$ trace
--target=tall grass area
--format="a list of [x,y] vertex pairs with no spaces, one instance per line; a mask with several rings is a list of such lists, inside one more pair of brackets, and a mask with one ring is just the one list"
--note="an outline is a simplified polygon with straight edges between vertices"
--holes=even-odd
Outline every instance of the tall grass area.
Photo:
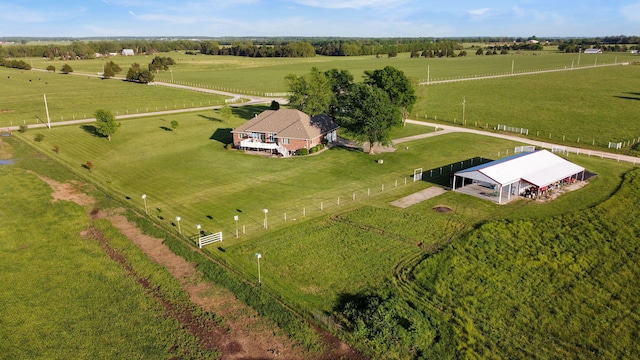
[[444,308],[453,319],[459,355],[471,357],[530,358],[636,358],[640,356],[637,338],[640,331],[640,317],[638,313],[640,268],[638,260],[640,232],[637,222],[640,172],[635,170],[626,175],[622,186],[609,200],[591,209],[543,219],[489,222],[440,253],[424,261],[415,271],[415,279],[425,290],[424,294],[438,307]]
[[[2,308],[0,315],[0,350],[3,358],[19,359],[118,358],[138,359],[147,358],[165,359],[174,358],[215,358],[218,354],[200,349],[196,338],[165,314],[161,303],[149,295],[121,265],[111,260],[96,240],[83,237],[81,233],[89,227],[89,219],[85,209],[71,202],[63,201],[52,202],[51,189],[34,174],[19,168],[17,164],[0,166],[0,216],[3,220],[0,233],[3,258],[0,270],[0,301]],[[106,221],[99,221],[95,225],[108,239],[110,245],[125,254],[129,263],[137,273],[159,287],[172,302],[186,304],[189,300],[166,270],[153,263]]]
[[4,94],[0,99],[0,128],[10,126],[29,125],[48,122],[43,95],[46,95],[51,122],[88,118],[92,118],[95,111],[102,108],[112,111],[114,115],[122,115],[223,104],[225,97],[217,95],[169,88],[160,86],[151,86],[127,82],[115,79],[103,80],[99,78],[46,72],[18,70],[0,67],[0,91]]

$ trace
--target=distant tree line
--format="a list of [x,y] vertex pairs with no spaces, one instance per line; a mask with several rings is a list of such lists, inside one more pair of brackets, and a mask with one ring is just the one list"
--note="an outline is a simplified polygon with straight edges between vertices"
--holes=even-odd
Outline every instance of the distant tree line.
[[[625,51],[629,49],[638,49],[640,37],[619,35],[600,38],[555,38],[487,37],[448,38],[444,39],[428,38],[269,38],[252,39],[244,38],[214,40],[210,39],[178,39],[174,40],[162,39],[86,40],[74,40],[68,45],[42,43],[50,39],[40,39],[39,44],[30,44],[24,39],[1,38],[16,42],[13,44],[0,46],[0,57],[8,58],[41,57],[64,60],[87,59],[95,58],[96,54],[105,55],[112,53],[118,53],[123,49],[133,49],[134,53],[152,55],[160,52],[185,51],[192,54],[227,55],[253,57],[311,57],[317,55],[336,56],[383,55],[391,57],[404,52],[410,52],[416,57],[446,57],[459,56],[463,43],[511,44],[509,50],[541,50],[541,43],[559,46],[561,51],[571,52],[575,49],[595,47],[601,48],[605,51]],[[538,40],[539,44],[527,43],[532,39]]]

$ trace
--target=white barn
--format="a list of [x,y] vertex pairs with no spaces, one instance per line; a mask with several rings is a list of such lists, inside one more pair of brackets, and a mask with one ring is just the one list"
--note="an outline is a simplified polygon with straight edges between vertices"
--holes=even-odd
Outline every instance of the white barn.
[[455,192],[458,178],[462,179],[461,188],[471,186],[487,190],[479,193],[490,197],[499,204],[510,201],[512,196],[521,195],[533,191],[545,191],[551,186],[562,183],[573,182],[579,179],[584,180],[585,169],[562,158],[546,150],[521,153],[456,172],[453,178],[453,188]]
[[124,56],[134,56],[135,54],[134,50],[132,49],[123,49],[121,53],[123,57]]

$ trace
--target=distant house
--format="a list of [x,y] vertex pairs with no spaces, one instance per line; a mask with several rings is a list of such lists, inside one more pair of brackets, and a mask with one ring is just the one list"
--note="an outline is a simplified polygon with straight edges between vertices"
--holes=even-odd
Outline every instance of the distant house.
[[109,55],[110,57],[114,57],[118,55],[118,53],[116,52],[110,52]]
[[596,48],[592,48],[590,49],[586,49],[584,50],[584,54],[602,54],[602,49]]
[[278,153],[284,156],[288,156],[300,149],[304,148],[308,150],[321,143],[325,139],[330,142],[337,140],[337,130],[339,126],[327,115],[322,114],[312,117],[298,110],[292,109],[281,109],[277,110],[268,110],[261,113],[246,123],[231,131],[233,138],[233,146],[238,149],[249,150],[267,151],[273,153]]
[[135,54],[133,49],[123,49],[121,53],[123,57],[124,56],[134,56]]

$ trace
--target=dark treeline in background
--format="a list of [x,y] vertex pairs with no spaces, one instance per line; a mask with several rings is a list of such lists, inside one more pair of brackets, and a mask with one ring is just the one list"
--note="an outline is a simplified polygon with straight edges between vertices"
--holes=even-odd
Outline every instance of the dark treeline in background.
[[413,57],[445,57],[466,56],[462,43],[474,43],[473,48],[488,50],[542,50],[544,46],[557,46],[560,52],[577,52],[589,48],[599,48],[604,51],[621,52],[639,48],[640,36],[622,36],[599,38],[559,38],[481,37],[451,38],[442,39],[428,38],[294,38],[290,37],[278,38],[246,38],[194,39],[178,38],[174,39],[160,38],[145,39],[133,38],[105,39],[79,38],[0,38],[0,57],[7,58],[41,57],[66,60],[95,58],[97,54],[104,55],[119,53],[124,49],[133,49],[136,54],[154,54],[159,52],[184,51],[190,54],[227,55],[253,57],[311,57],[316,55],[337,56],[382,55],[392,57],[400,53],[410,52]]

